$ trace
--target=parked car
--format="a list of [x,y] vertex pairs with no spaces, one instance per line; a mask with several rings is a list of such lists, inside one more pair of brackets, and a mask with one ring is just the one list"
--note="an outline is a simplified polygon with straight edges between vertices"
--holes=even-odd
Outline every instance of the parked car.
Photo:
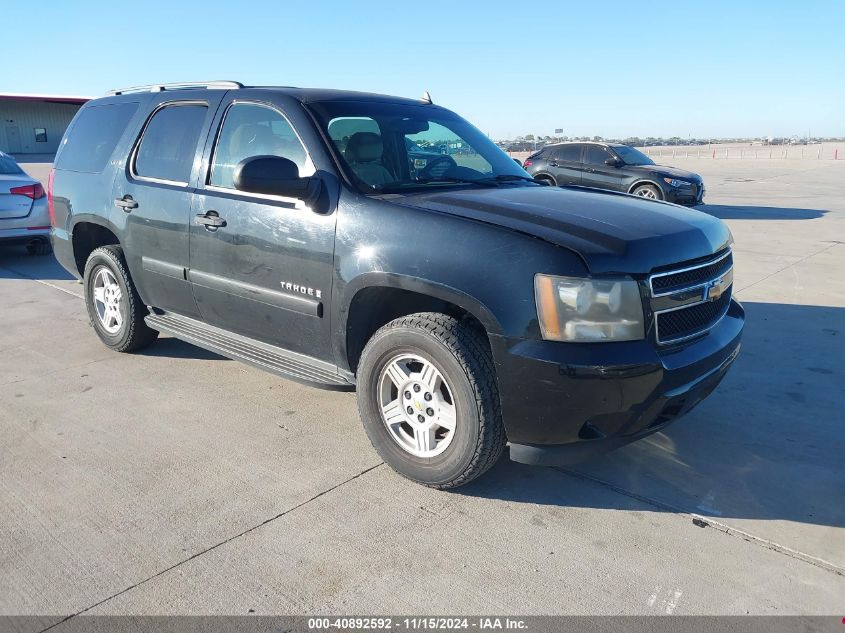
[[526,159],[524,168],[539,181],[554,186],[580,186],[629,193],[637,196],[688,205],[703,204],[705,190],[703,180],[698,174],[673,167],[656,165],[648,156],[636,149],[623,144],[590,142],[551,144]]
[[[481,132],[451,111],[427,102],[342,91],[244,86],[233,81],[210,84],[162,85],[120,91],[84,104],[68,128],[50,179],[54,249],[60,264],[84,281],[84,299],[95,333],[111,349],[126,353],[153,343],[160,331],[293,380],[328,389],[357,390],[359,413],[373,446],[390,466],[414,481],[442,489],[463,485],[493,466],[509,441],[511,459],[527,463],[566,463],[634,441],[660,429],[687,412],[714,389],[738,354],[745,312],[732,297],[732,237],[726,225],[712,216],[631,197],[541,186]],[[431,156],[420,170],[411,170],[407,142],[457,138],[467,154]]]
[[25,244],[28,252],[34,255],[48,254],[50,250],[49,236],[50,232],[50,221],[48,215],[48,207],[43,186],[24,172],[12,156],[0,151],[0,244]]

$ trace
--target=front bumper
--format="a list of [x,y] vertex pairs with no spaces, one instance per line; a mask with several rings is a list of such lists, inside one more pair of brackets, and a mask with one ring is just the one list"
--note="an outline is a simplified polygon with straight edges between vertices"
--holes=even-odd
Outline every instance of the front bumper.
[[715,389],[739,353],[745,310],[733,300],[725,317],[704,336],[682,345],[659,350],[648,341],[582,344],[519,340],[492,337],[496,362],[503,418],[511,447],[511,458],[521,462],[545,465],[571,463],[614,449],[659,430],[688,412]]
[[672,203],[692,206],[704,203],[705,187],[703,182],[693,184],[692,187],[675,187],[667,186],[663,187],[664,193],[664,200]]

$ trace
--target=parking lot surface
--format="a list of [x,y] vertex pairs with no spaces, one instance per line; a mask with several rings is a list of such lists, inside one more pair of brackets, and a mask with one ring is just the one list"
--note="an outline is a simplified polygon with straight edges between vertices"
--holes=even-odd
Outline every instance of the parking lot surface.
[[137,355],[119,355],[102,346],[89,326],[79,285],[50,258],[31,258],[18,248],[0,250],[0,614],[242,614],[363,613],[488,614],[843,614],[845,606],[845,242],[845,161],[672,161],[701,174],[708,187],[706,211],[726,220],[735,235],[735,288],[749,315],[741,356],[723,383],[709,399],[665,431],[597,460],[566,469],[527,467],[503,459],[485,478],[454,492],[437,492],[407,482],[381,463],[360,426],[353,394],[323,392],[286,381],[167,337]]

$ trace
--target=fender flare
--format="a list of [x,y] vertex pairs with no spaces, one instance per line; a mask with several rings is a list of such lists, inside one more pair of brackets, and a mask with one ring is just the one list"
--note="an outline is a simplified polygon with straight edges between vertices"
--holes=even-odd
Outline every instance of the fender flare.
[[368,288],[379,287],[405,290],[425,295],[454,304],[474,317],[484,326],[488,334],[501,335],[502,331],[501,325],[492,312],[485,304],[459,289],[423,278],[397,273],[370,271],[357,276],[345,287],[342,305],[348,308],[340,313],[342,321],[337,329],[345,334],[348,323],[349,307],[360,292]]
[[642,185],[647,184],[651,185],[657,188],[661,196],[660,200],[665,201],[666,197],[665,193],[663,189],[659,183],[653,180],[649,179],[641,179],[634,182],[628,189],[627,193],[631,194],[636,188]]

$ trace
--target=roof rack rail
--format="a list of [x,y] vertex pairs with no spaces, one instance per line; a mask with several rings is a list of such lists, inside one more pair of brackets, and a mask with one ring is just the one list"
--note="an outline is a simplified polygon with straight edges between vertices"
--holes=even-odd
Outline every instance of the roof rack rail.
[[169,90],[192,89],[239,89],[245,87],[240,82],[224,80],[200,82],[173,83],[167,84],[155,84],[129,87],[120,89],[111,90],[106,93],[108,96],[142,92],[159,92]]

